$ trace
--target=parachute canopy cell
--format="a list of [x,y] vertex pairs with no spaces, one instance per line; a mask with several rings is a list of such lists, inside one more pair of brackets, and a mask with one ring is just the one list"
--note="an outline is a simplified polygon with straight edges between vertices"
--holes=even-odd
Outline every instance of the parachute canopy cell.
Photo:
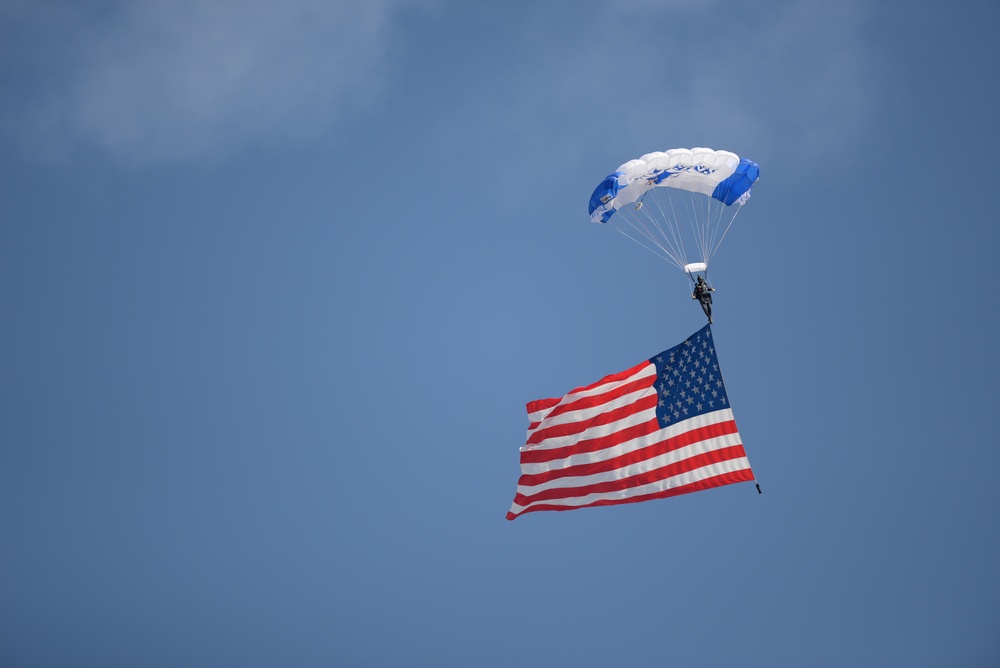
[[706,264],[717,249],[743,204],[749,199],[751,188],[761,175],[758,165],[731,152],[705,148],[677,149],[649,153],[621,165],[597,186],[589,201],[590,219],[596,223],[607,223],[616,217],[620,232],[681,268],[697,259]]

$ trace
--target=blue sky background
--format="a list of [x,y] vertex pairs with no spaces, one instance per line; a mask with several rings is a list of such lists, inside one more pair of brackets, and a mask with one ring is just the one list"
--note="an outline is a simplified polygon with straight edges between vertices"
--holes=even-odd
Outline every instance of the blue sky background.
[[[994,432],[1000,332],[996,163],[1000,5],[994,2],[465,2],[427,0],[236,2],[4,2],[0,16],[0,666],[994,666],[1000,663],[1000,444]],[[680,271],[587,217],[589,193],[619,163],[653,150],[695,145],[730,150],[759,162],[763,176],[713,263],[717,347],[741,433],[764,494],[745,484],[644,504],[503,519],[514,493],[529,400],[560,394],[671,347],[704,324]]]

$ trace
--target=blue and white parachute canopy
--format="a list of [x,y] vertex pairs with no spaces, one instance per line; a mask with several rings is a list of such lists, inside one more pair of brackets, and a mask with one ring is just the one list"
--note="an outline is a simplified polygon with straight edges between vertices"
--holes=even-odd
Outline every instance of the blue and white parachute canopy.
[[759,177],[760,171],[758,165],[733,153],[706,148],[680,149],[653,152],[624,163],[602,181],[590,198],[589,211],[592,222],[607,223],[614,218],[619,231],[658,255],[682,268],[696,261],[707,264],[721,243],[740,209],[750,197],[750,190]]

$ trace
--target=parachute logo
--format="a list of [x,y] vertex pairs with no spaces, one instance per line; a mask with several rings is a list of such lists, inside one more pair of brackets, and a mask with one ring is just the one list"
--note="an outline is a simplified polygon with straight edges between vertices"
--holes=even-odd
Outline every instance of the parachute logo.
[[681,166],[673,167],[667,170],[668,176],[674,176],[683,173],[691,172],[706,175],[710,175],[716,172],[718,170],[701,165],[693,165],[691,166]]
[[648,185],[658,185],[667,179],[677,176],[684,173],[693,173],[705,175],[711,175],[718,170],[701,165],[683,166],[679,165],[663,170],[656,169],[648,175],[647,179]]

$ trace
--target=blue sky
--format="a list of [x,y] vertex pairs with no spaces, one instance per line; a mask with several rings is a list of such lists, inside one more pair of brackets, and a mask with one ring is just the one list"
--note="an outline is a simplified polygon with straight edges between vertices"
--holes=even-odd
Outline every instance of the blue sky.
[[[0,662],[13,666],[686,666],[994,666],[1000,661],[1000,492],[992,479],[1000,458],[990,419],[998,394],[997,223],[991,167],[1000,145],[997,123],[1000,7],[988,1],[872,3],[669,1],[463,3],[446,1],[292,2],[6,2],[0,9]],[[617,165],[650,151],[694,145],[729,150],[760,163],[763,177],[713,262],[717,348],[740,431],[764,494],[746,483],[650,503],[503,519],[515,490],[527,401],[559,394],[647,359],[703,326],[678,270],[586,216],[589,193]]]

